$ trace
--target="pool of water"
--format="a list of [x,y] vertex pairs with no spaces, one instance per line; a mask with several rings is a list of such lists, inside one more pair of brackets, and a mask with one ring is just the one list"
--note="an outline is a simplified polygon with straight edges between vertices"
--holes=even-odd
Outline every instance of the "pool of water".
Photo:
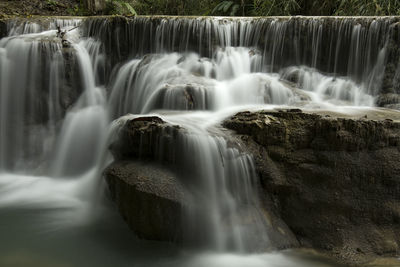
[[19,266],[40,267],[84,267],[93,266],[100,267],[117,266],[122,267],[135,266],[159,266],[226,267],[244,266],[253,267],[282,267],[286,266],[327,267],[341,266],[323,258],[300,251],[288,251],[246,255],[234,254],[220,254],[211,252],[187,250],[165,242],[154,242],[139,240],[123,221],[115,210],[112,203],[105,199],[96,207],[98,212],[94,220],[76,225],[61,221],[58,215],[69,211],[58,208],[5,208],[0,211],[0,234],[2,242],[0,242],[0,266],[15,267]]

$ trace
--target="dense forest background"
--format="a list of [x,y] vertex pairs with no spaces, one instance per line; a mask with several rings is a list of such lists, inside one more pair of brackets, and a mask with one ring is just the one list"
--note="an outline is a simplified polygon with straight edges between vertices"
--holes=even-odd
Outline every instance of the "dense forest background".
[[171,15],[218,16],[282,16],[295,15],[318,16],[371,16],[400,15],[400,0],[0,0],[0,18],[9,16],[52,15],[71,15],[75,16],[84,15]]
[[[222,0],[224,1],[213,0],[127,0],[137,14],[184,15],[209,15],[232,16],[275,16],[298,15],[312,15],[316,16],[325,15],[351,16],[352,15],[367,16],[400,15],[400,0]],[[112,0],[116,2],[121,0]]]

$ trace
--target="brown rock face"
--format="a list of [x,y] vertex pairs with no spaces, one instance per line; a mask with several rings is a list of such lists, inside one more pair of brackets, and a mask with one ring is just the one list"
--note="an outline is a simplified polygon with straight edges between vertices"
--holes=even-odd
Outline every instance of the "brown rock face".
[[178,134],[180,127],[169,124],[158,117],[140,117],[128,121],[118,134],[118,138],[111,146],[111,150],[116,160],[127,159],[153,160],[156,159],[162,161],[170,162],[174,160],[174,156],[169,153],[172,149],[173,141]]
[[182,210],[185,204],[184,198],[185,194],[182,186],[175,171],[159,164],[163,162],[171,163],[175,157],[168,152],[172,150],[173,140],[178,133],[179,127],[168,124],[158,117],[142,117],[128,120],[120,130],[116,141],[110,146],[116,161],[107,168],[104,173],[111,195],[124,219],[132,230],[141,238],[152,240],[181,242],[182,238]]
[[0,21],[0,39],[6,36],[7,34],[7,26],[5,22],[1,20]]
[[[205,110],[209,109],[209,105],[208,100],[209,96],[206,87],[199,84],[189,83],[187,84],[166,84],[165,86],[158,94],[152,108],[155,109],[163,109],[186,110]],[[174,99],[174,101],[169,103],[170,99]]]
[[161,240],[178,241],[182,239],[181,212],[183,205],[184,191],[174,173],[164,167],[159,166],[152,164],[129,161],[115,163],[108,167],[105,174],[110,190],[112,198],[116,203],[120,212],[124,219],[134,232],[141,238],[153,240]]
[[[117,140],[112,144],[111,149],[116,159],[114,163],[105,170],[104,175],[107,181],[112,196],[121,214],[127,223],[138,236],[145,239],[181,242],[190,241],[190,234],[186,225],[188,212],[192,208],[190,198],[193,191],[193,185],[184,174],[194,170],[186,170],[182,158],[189,156],[181,154],[182,147],[179,138],[185,134],[186,130],[167,123],[158,117],[142,117],[128,120],[118,133]],[[267,230],[269,241],[265,240],[265,236],[250,227],[247,233],[251,240],[252,249],[257,250],[274,247],[280,249],[298,247],[298,241],[274,210],[270,210],[270,199],[261,199],[267,208],[257,211],[262,213],[268,226]],[[244,226],[258,221],[252,217],[256,213],[249,210],[255,208],[251,205],[242,205],[238,212]],[[160,163],[167,163],[169,167],[160,167]]]
[[374,255],[399,255],[400,230],[400,124],[390,120],[374,121],[364,119],[360,120],[335,118],[303,113],[297,109],[285,112],[242,112],[225,121],[224,126],[235,131],[254,156],[258,172],[261,176],[264,193],[272,199],[273,207],[297,237],[303,246],[326,250],[334,253],[343,260],[349,262],[361,262]]
[[76,102],[82,93],[84,89],[82,83],[82,78],[79,69],[79,65],[75,49],[69,48],[63,48],[62,53],[64,61],[63,63],[64,71],[63,76],[61,81],[60,90],[59,102],[63,112],[64,113]]
[[[225,121],[222,126],[234,130],[238,134],[230,141],[244,143],[246,148],[254,157],[257,171],[261,178],[263,211],[275,222],[269,235],[280,248],[297,246],[297,239],[301,246],[325,250],[347,263],[360,263],[377,256],[391,256],[399,254],[400,234],[400,132],[400,123],[390,120],[346,119],[303,113],[299,109],[280,112],[242,112]],[[112,150],[118,161],[104,171],[111,193],[127,223],[142,238],[158,240],[181,241],[182,210],[185,206],[185,191],[174,171],[158,167],[153,162],[164,162],[176,165],[174,141],[182,129],[167,123],[157,117],[142,117],[128,121],[120,131],[119,138],[112,146]],[[273,229],[287,229],[281,235]],[[279,243],[280,239],[288,241]]]
[[382,107],[390,108],[395,109],[400,109],[400,96],[399,94],[390,93],[386,94],[380,94],[376,101],[377,106]]

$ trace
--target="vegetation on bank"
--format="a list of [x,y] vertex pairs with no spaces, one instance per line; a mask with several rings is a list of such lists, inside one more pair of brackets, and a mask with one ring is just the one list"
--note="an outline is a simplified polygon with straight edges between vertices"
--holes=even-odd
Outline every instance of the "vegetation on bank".
[[348,16],[371,16],[400,15],[400,0],[125,0],[135,9],[138,14],[182,15],[210,15],[233,16],[275,16],[298,15],[311,15],[318,16],[322,15],[329,16],[333,15]]
[[106,15],[189,15],[244,16],[283,16],[294,15],[327,16],[335,15],[342,16],[373,16],[400,15],[400,0],[9,0],[7,1],[0,1],[0,17],[6,15],[21,15],[25,16],[34,15],[69,15],[76,16],[101,14]]

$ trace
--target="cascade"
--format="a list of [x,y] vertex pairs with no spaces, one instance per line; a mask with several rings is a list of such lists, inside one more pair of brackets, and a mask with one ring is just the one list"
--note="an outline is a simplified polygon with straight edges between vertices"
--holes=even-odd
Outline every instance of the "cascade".
[[[72,44],[72,51],[62,51],[62,45],[55,36],[55,29],[36,33],[27,33],[8,37],[1,40],[1,76],[2,84],[0,96],[2,102],[0,141],[1,145],[0,168],[2,180],[6,186],[11,186],[14,190],[6,190],[2,195],[2,205],[18,206],[31,205],[37,208],[60,207],[77,210],[76,220],[86,220],[86,215],[81,210],[86,210],[92,196],[86,195],[97,187],[97,178],[100,173],[99,167],[102,163],[108,132],[108,119],[105,108],[104,90],[95,86],[95,80],[90,56],[83,43]],[[36,27],[25,26],[24,31],[38,31]],[[77,22],[65,23],[67,29],[72,29]],[[82,76],[82,82],[70,81]],[[72,40],[77,31],[68,33]],[[78,204],[78,201],[85,201],[87,205]],[[13,35],[20,27],[16,29],[9,32]],[[64,216],[71,216],[69,210]],[[68,181],[77,178],[76,182]],[[61,22],[57,20],[52,25]]]
[[[18,218],[26,210],[44,212],[44,217],[35,217],[47,227],[51,224],[61,240],[76,227],[89,227],[101,216],[92,211],[99,205],[103,210],[101,174],[109,160],[108,147],[112,139],[130,118],[145,116],[158,116],[167,122],[183,129],[173,143],[174,164],[180,168],[179,176],[187,194],[187,206],[184,211],[184,239],[196,249],[203,248],[213,254],[179,259],[175,266],[211,266],[220,260],[220,266],[245,266],[335,266],[312,263],[283,254],[262,254],[258,259],[245,253],[270,250],[275,248],[268,235],[268,219],[262,210],[260,197],[257,190],[259,181],[252,157],[238,144],[232,144],[227,133],[218,126],[225,118],[242,109],[271,109],[275,107],[336,110],[344,107],[353,109],[372,108],[380,94],[395,90],[391,85],[398,75],[398,61],[390,45],[397,37],[393,18],[345,18],[195,18],[140,17],[132,18],[45,19],[36,21],[10,20],[7,26],[8,35],[0,40],[0,212],[7,214],[7,209],[14,209]],[[85,259],[73,266],[96,264],[107,266],[104,255],[97,259]],[[118,265],[133,260],[124,252],[116,252],[112,258]],[[67,32],[68,46],[64,48],[56,34],[57,25]],[[79,237],[67,236],[68,242],[79,242]],[[96,252],[85,251],[81,253],[102,253],[104,248],[95,247]]]

